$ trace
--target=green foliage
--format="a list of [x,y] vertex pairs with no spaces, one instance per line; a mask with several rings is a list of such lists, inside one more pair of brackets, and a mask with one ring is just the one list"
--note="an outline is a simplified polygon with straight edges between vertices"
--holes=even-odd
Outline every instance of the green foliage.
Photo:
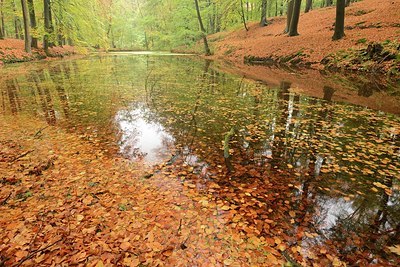
[[360,38],[362,39],[358,39],[356,42],[356,44],[364,44],[368,41],[367,40],[366,38]]

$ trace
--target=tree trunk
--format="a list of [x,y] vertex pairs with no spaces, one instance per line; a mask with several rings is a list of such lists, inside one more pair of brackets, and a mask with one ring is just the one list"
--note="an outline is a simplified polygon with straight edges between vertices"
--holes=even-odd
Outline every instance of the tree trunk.
[[52,24],[50,12],[50,0],[44,0],[44,26],[45,30],[44,41],[44,49],[47,55],[48,53],[49,55],[50,40],[50,36],[52,32]]
[[344,37],[345,36],[344,32],[344,28],[345,10],[345,0],[337,0],[336,9],[336,14],[335,29],[334,34],[332,38],[334,40],[338,40]]
[[261,15],[260,26],[264,27],[265,26],[267,25],[266,12],[267,14],[267,0],[262,0],[261,11]]
[[[37,25],[35,13],[34,7],[33,0],[27,0],[29,12],[30,22],[31,27],[35,32],[37,28]],[[35,37],[33,36],[37,33],[34,33],[32,36],[32,41],[31,45],[32,47],[37,49],[38,47],[38,39]]]
[[5,37],[5,27],[4,22],[3,5],[3,1],[5,0],[0,0],[0,39],[4,39]]
[[12,5],[14,14],[14,22],[15,38],[18,39],[23,39],[23,37],[20,31],[20,25],[21,23],[19,17],[15,14],[17,14],[17,10],[16,5],[14,0],[12,1]]
[[197,14],[198,19],[201,32],[202,32],[205,51],[206,56],[211,55],[211,51],[210,51],[208,43],[205,29],[203,24],[199,7],[198,0],[194,0]]
[[64,34],[63,23],[62,23],[64,19],[63,14],[63,9],[62,4],[59,3],[58,6],[58,16],[56,16],[56,18],[54,22],[58,24],[56,25],[57,33],[57,40],[58,46],[62,47],[64,42]]
[[286,27],[284,31],[284,33],[288,33],[290,28],[293,12],[294,0],[288,0],[287,13],[287,22]]
[[295,36],[299,35],[298,30],[298,24],[300,15],[301,1],[302,0],[294,0],[293,12],[290,24],[289,31],[289,36]]
[[27,53],[31,53],[31,37],[30,30],[29,13],[28,8],[26,0],[21,0],[21,4],[23,13],[24,31],[25,45],[25,50]]
[[312,8],[312,0],[306,0],[305,14],[306,13],[308,13]]

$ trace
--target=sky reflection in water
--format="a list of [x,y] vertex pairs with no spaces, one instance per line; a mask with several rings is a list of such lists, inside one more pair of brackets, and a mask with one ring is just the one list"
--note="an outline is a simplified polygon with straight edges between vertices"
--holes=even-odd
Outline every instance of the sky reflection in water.
[[[268,237],[285,235],[285,242],[293,247],[299,246],[310,251],[324,245],[348,262],[361,258],[369,264],[379,257],[391,259],[392,264],[396,259],[386,247],[400,243],[399,148],[400,120],[398,116],[342,103],[332,102],[330,98],[337,91],[322,85],[320,91],[329,92],[324,100],[291,92],[291,81],[283,81],[279,84],[262,84],[216,70],[206,61],[197,61],[187,57],[135,55],[121,55],[81,60],[33,65],[32,70],[17,71],[5,68],[5,75],[1,77],[1,114],[26,114],[41,118],[51,125],[57,125],[79,133],[89,141],[98,140],[128,157],[151,165],[165,161],[176,162],[176,168],[189,165],[192,169],[183,178],[203,185],[195,188],[207,190],[208,182],[218,183],[221,188],[214,196],[229,201],[257,235]],[[228,139],[230,158],[224,158],[223,143],[232,128],[235,134]],[[277,223],[258,228],[266,219]],[[227,172],[229,162],[233,171]],[[294,210],[294,217],[288,214]]]

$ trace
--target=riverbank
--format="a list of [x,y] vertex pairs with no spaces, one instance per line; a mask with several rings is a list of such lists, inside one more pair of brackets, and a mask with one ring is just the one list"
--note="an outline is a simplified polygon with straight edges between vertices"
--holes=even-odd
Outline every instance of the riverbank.
[[[214,54],[209,58],[216,59],[222,59],[237,63],[264,64],[282,64],[294,66],[311,67],[317,69],[321,69],[370,72],[399,76],[400,64],[399,54],[400,22],[400,2],[391,0],[376,1],[372,0],[366,0],[353,3],[346,9],[345,28],[346,37],[337,41],[332,41],[335,18],[335,7],[318,8],[307,13],[302,13],[299,22],[299,36],[289,37],[283,33],[286,23],[286,17],[282,16],[269,19],[269,25],[261,28],[256,21],[249,23],[249,31],[242,29],[230,32],[223,32],[215,34],[209,36],[209,42]],[[203,47],[200,41],[194,48],[180,48],[180,50],[201,52]]]
[[58,46],[50,48],[49,51],[49,55],[46,55],[45,51],[41,48],[37,49],[32,49],[32,53],[27,53],[24,48],[24,41],[17,39],[6,39],[4,40],[0,40],[0,65],[12,63],[33,61],[38,60],[48,60],[54,58],[60,58],[77,54],[76,48],[69,46],[58,47]]

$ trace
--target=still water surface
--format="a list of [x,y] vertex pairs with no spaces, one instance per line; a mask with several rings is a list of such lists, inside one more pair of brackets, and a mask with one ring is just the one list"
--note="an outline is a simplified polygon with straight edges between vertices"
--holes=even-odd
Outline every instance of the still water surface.
[[327,252],[338,255],[340,259],[354,265],[381,263],[397,265],[400,257],[387,248],[400,244],[400,116],[331,100],[335,90],[327,86],[323,88],[324,100],[292,92],[290,80],[282,80],[278,86],[269,86],[215,69],[211,62],[189,57],[166,55],[138,55],[120,54],[69,61],[18,65],[3,68],[0,83],[1,96],[0,115],[25,114],[41,118],[51,125],[56,125],[80,134],[87,141],[99,141],[110,154],[117,153],[150,165],[166,162],[171,171],[190,167],[181,179],[190,179],[201,190],[206,190],[211,180],[225,190],[213,190],[214,194],[236,206],[238,214],[246,220],[249,229],[264,237],[280,236],[292,251],[303,255],[305,261],[316,261]]

